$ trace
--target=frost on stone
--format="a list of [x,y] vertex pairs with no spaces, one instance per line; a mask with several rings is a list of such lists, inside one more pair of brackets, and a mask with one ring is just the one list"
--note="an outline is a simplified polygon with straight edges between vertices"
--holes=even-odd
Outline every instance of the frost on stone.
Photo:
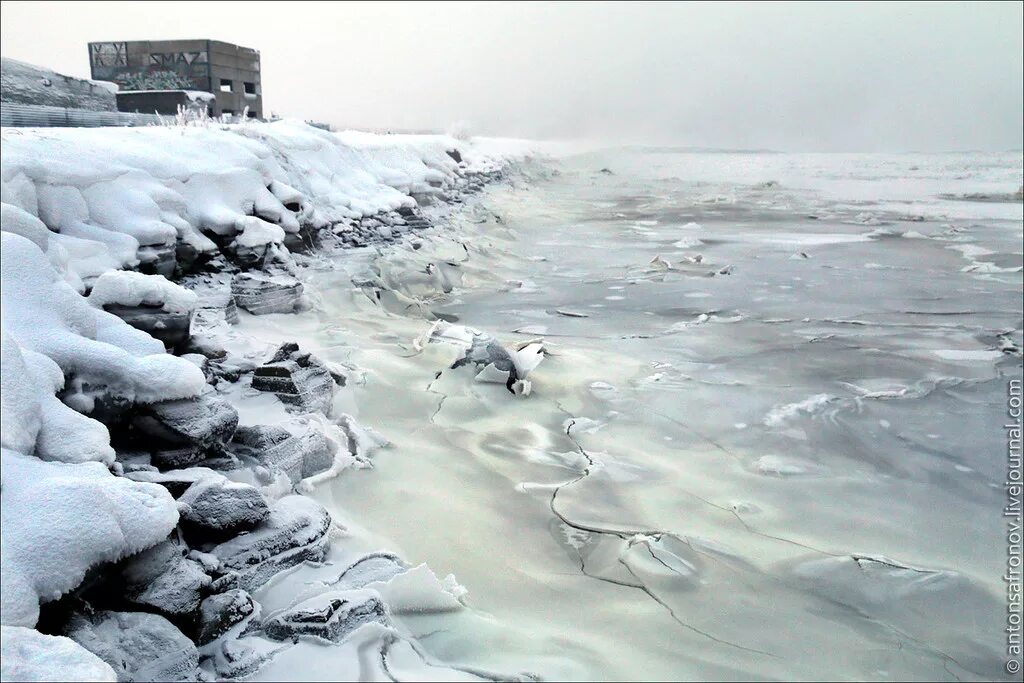
[[2,624],[34,626],[39,614],[39,603],[54,600],[78,585],[90,567],[138,552],[163,540],[178,522],[178,513],[171,495],[160,485],[140,483],[114,476],[99,463],[70,464],[45,462],[4,448],[0,472],[2,548]]
[[163,617],[150,613],[101,611],[90,615],[75,615],[69,623],[66,632],[69,637],[110,665],[117,675],[119,681],[181,681],[196,680],[199,655],[195,645],[176,627]]

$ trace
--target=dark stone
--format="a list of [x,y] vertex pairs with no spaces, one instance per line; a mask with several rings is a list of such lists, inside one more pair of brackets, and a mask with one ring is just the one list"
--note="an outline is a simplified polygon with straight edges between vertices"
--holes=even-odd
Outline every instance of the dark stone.
[[171,541],[165,541],[126,560],[120,572],[124,598],[135,605],[144,608],[152,608],[167,616],[174,617],[191,614],[199,607],[201,592],[212,582],[199,563],[185,557],[186,548]]
[[307,477],[312,476],[331,467],[338,447],[318,429],[309,426],[303,434],[295,435],[280,426],[259,425],[239,428],[229,447],[230,451],[239,458],[249,459],[273,472],[284,472],[294,484]]
[[165,346],[172,349],[184,344],[189,338],[192,313],[187,311],[183,312],[168,312],[163,310],[162,306],[141,305],[137,306],[126,306],[118,304],[106,304],[104,310],[120,318],[130,325],[146,332],[163,342]]
[[236,305],[256,315],[276,313],[293,313],[299,308],[304,286],[293,278],[282,276],[269,276],[250,273],[239,273],[233,277],[231,285],[232,295]]
[[67,623],[64,634],[111,666],[120,681],[173,681],[196,680],[198,673],[198,652],[193,642],[163,616],[142,612],[123,612],[101,611],[89,615],[75,614]]
[[301,636],[312,636],[333,642],[338,642],[357,628],[365,624],[373,622],[388,624],[389,620],[385,607],[379,598],[366,595],[360,596],[356,599],[339,593],[329,593],[301,602],[295,607],[281,614],[276,615],[263,623],[263,632],[270,638],[281,641],[294,640]]
[[238,414],[234,407],[225,401],[207,396],[194,399],[181,399],[138,406],[138,411],[132,419],[132,425],[136,434],[144,439],[153,452],[153,464],[163,468],[176,468],[199,461],[208,453],[220,447],[230,439],[238,423]]
[[182,524],[192,530],[208,531],[215,534],[234,533],[254,528],[269,515],[269,507],[259,490],[249,485],[211,477],[196,482],[181,495],[178,501]]
[[139,259],[138,272],[146,274],[158,274],[170,278],[174,273],[177,264],[176,253],[176,245],[149,245],[140,247],[137,253]]
[[210,596],[203,600],[199,609],[199,620],[197,644],[204,645],[224,635],[233,627],[258,614],[258,606],[249,593],[240,589],[234,589],[223,593]]
[[251,385],[253,389],[275,393],[281,400],[306,412],[320,411],[325,414],[329,414],[333,400],[336,384],[331,372],[319,359],[307,352],[302,352],[295,343],[286,343],[281,346],[269,362],[255,369]]
[[447,155],[451,157],[456,163],[461,163],[463,159],[462,158],[461,153],[456,149],[446,151]]
[[329,545],[330,516],[324,508],[312,499],[299,495],[291,495],[278,500],[271,509],[270,515],[256,529],[215,546],[209,553],[219,561],[218,577],[212,586],[216,592],[236,587],[251,591],[263,584],[278,572],[306,561],[320,562],[325,558]]
[[310,224],[300,226],[298,233],[285,233],[284,245],[290,252],[297,253],[308,253],[318,248],[321,243],[321,229]]

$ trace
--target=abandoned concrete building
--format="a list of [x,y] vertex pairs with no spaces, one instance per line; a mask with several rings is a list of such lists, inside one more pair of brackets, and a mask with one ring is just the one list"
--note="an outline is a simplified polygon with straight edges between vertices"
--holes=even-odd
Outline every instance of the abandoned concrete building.
[[122,111],[173,114],[179,104],[196,101],[195,97],[185,97],[185,92],[204,92],[213,94],[213,98],[202,98],[212,116],[233,115],[263,118],[263,108],[260,75],[260,53],[256,50],[215,40],[198,39],[190,40],[92,42],[88,44],[91,72],[93,80],[111,81],[119,85],[118,108]]

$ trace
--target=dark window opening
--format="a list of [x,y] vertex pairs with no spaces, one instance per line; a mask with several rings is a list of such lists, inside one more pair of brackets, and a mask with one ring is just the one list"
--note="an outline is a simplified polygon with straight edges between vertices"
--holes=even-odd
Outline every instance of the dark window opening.
[[256,90],[255,83],[249,82],[244,82],[244,90],[245,94],[254,95],[256,94]]
[[256,112],[252,111],[248,111],[247,113],[247,117],[255,119],[256,117]]
[[220,81],[220,92],[233,92],[232,80],[222,79]]
[[222,112],[223,115],[233,116],[235,114],[234,110],[230,109],[223,109]]

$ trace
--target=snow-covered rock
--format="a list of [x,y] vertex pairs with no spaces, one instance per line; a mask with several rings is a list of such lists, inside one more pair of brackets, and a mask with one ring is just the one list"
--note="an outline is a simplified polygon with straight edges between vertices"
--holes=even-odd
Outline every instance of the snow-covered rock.
[[296,343],[291,342],[282,344],[268,363],[255,369],[251,388],[275,393],[280,399],[304,412],[319,412],[329,414],[337,386],[334,376],[325,364],[310,353],[301,351]]
[[[39,218],[52,232],[49,249],[70,252],[68,281],[87,282],[108,270],[131,267],[169,275],[176,267],[185,272],[222,248],[236,254],[247,249],[263,259],[269,246],[302,244],[326,226],[415,206],[410,194],[424,200],[443,195],[452,184],[500,169],[508,158],[529,152],[523,145],[471,144],[445,136],[377,135],[357,132],[331,133],[293,120],[232,126],[14,130],[0,132],[4,149],[2,164],[3,200]],[[452,150],[464,160],[456,163]]]
[[4,331],[10,334],[22,348],[37,352],[53,360],[72,382],[70,394],[79,396],[74,405],[83,412],[90,412],[96,392],[107,393],[141,403],[194,396],[206,385],[201,370],[188,362],[166,354],[162,344],[147,334],[131,327],[113,315],[94,308],[57,275],[38,246],[22,236],[4,232],[2,238],[2,314]]
[[66,627],[66,635],[109,665],[115,673],[118,681],[182,681],[195,680],[197,676],[198,652],[193,642],[168,620],[158,615],[141,612],[123,612],[101,611],[91,615],[75,614]]
[[2,624],[34,626],[38,618],[40,602],[55,600],[81,582],[87,570],[103,562],[115,561],[162,541],[178,522],[178,513],[171,495],[162,487],[113,476],[107,469],[98,463],[71,464],[47,462],[4,449],[0,470],[1,546]]
[[214,533],[238,532],[254,528],[269,515],[269,507],[257,488],[250,485],[232,482],[222,477],[204,479],[196,482],[177,500],[182,521],[191,527]]
[[238,624],[242,622],[259,616],[260,608],[249,593],[240,589],[233,589],[225,592],[209,596],[202,601],[199,612],[199,628],[196,642],[202,646],[222,636]]
[[243,460],[268,470],[272,478],[281,472],[295,485],[303,479],[317,475],[334,467],[338,459],[340,447],[334,439],[325,434],[320,425],[301,418],[275,425],[260,425],[238,428],[229,447],[231,453]]
[[303,285],[293,278],[280,275],[269,276],[250,273],[240,273],[234,277],[231,284],[232,298],[237,306],[255,315],[262,315],[276,313],[292,313],[298,310],[302,303]]
[[196,295],[190,291],[169,281],[161,275],[149,275],[128,271],[111,271],[101,275],[95,282],[88,298],[89,303],[117,316],[133,327],[144,331],[171,348],[177,347],[185,343],[189,337],[192,314],[196,306]]
[[69,462],[97,461],[109,466],[115,458],[107,428],[103,424],[79,414],[60,401],[55,394],[64,387],[64,376],[59,367],[45,355],[22,349],[5,330],[2,336],[3,391],[0,395],[0,429],[3,447],[26,454],[33,454],[42,459]]
[[140,407],[132,420],[132,427],[145,437],[147,444],[152,449],[154,465],[169,468],[177,468],[197,462],[207,454],[224,445],[232,437],[238,422],[238,412],[232,405],[222,400],[205,395],[195,399],[184,399],[159,402]]
[[45,635],[29,628],[7,625],[0,627],[0,638],[3,644],[3,654],[0,658],[0,681],[90,681],[112,683],[118,679],[110,665],[72,640],[62,636]]
[[262,627],[265,634],[274,640],[292,640],[302,636],[312,636],[337,643],[357,628],[371,622],[378,622],[386,625],[390,623],[386,609],[377,592],[366,590],[328,592],[303,601],[291,608],[264,621]]
[[220,577],[214,583],[214,590],[233,588],[251,590],[263,584],[277,572],[305,561],[319,561],[323,559],[328,548],[331,519],[326,510],[312,499],[296,494],[279,499],[272,508],[269,516],[261,525],[252,531],[215,546],[209,553],[220,561]]
[[125,598],[130,602],[144,609],[154,609],[165,615],[189,615],[198,608],[202,591],[212,582],[199,563],[185,557],[187,549],[173,541],[165,541],[134,556],[125,562],[120,573]]

